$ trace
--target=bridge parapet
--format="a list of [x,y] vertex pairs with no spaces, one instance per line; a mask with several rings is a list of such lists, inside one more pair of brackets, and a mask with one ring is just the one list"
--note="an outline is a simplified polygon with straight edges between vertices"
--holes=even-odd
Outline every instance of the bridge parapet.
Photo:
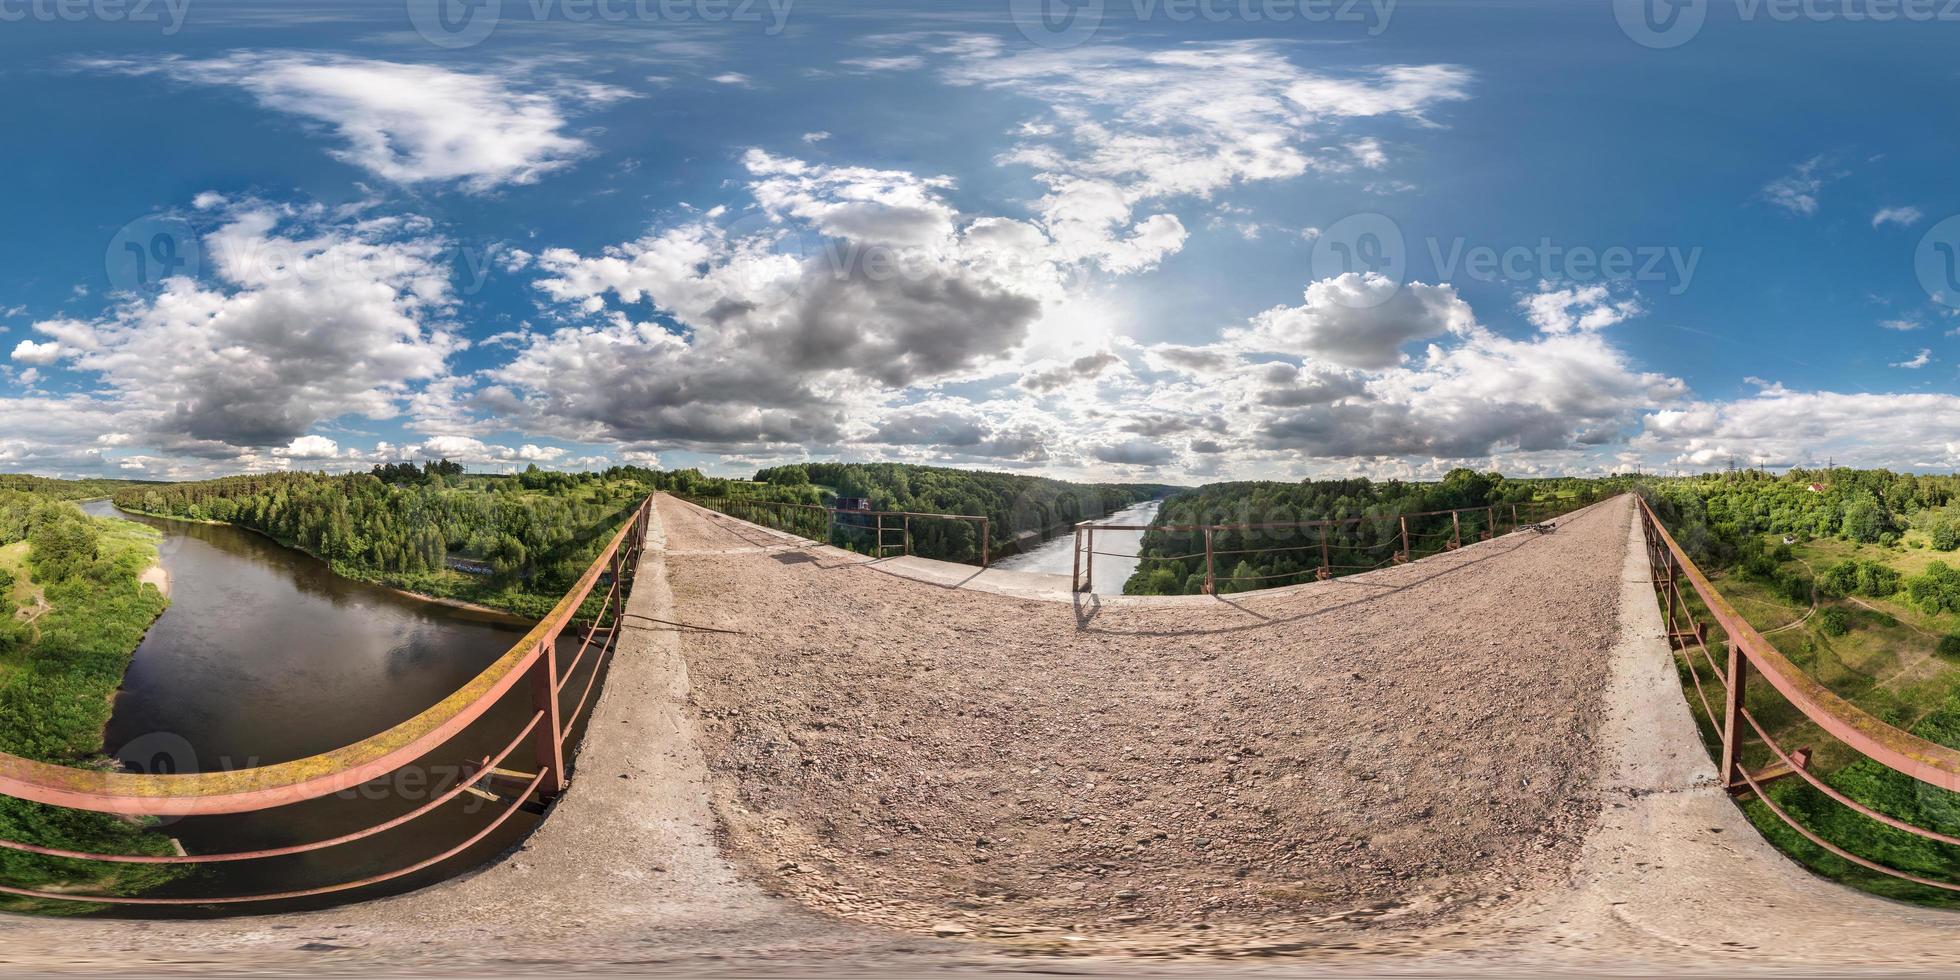
[[[1834,692],[1792,662],[1738,613],[1682,548],[1645,500],[1636,495],[1653,587],[1657,593],[1671,646],[1686,656],[1696,698],[1719,743],[1720,776],[1729,792],[1753,795],[1774,816],[1810,842],[1838,858],[1882,875],[1947,892],[1960,892],[1960,885],[1897,869],[1849,851],[1800,823],[1764,789],[1769,780],[1795,775],[1832,800],[1873,821],[1926,840],[1960,847],[1960,839],[1912,824],[1852,798],[1811,770],[1807,751],[1783,747],[1749,708],[1747,695],[1751,673],[1758,675],[1811,723],[1863,757],[1940,790],[1960,792],[1960,752],[1888,724]],[[1752,773],[1743,763],[1743,751],[1751,736],[1777,759],[1775,765]],[[1702,679],[1704,665],[1721,691],[1719,708]]]
[[[524,725],[497,754],[478,759],[455,785],[407,813],[379,824],[326,839],[271,849],[199,855],[116,855],[72,851],[1,839],[0,848],[52,857],[120,864],[208,865],[289,856],[336,847],[398,828],[467,793],[501,802],[505,807],[485,826],[452,848],[395,870],[336,884],[285,892],[213,897],[110,896],[33,890],[0,885],[0,894],[51,901],[138,906],[203,906],[263,902],[333,894],[392,881],[443,863],[485,840],[522,809],[551,801],[568,786],[570,739],[597,690],[602,669],[618,646],[621,616],[645,539],[653,499],[644,500],[553,610],[495,662],[448,697],[398,726],[341,749],[285,763],[228,771],[181,774],[146,774],[70,768],[0,753],[0,794],[47,805],[121,816],[168,817],[251,813],[332,796],[403,770],[467,731],[520,683],[528,684],[533,709]],[[561,667],[558,646],[568,628],[580,637],[577,651]],[[503,768],[529,743],[534,773]],[[590,657],[591,670],[573,702],[571,682]],[[603,589],[603,599],[589,620],[580,620],[585,605]],[[515,791],[496,794],[483,786],[499,782]]]

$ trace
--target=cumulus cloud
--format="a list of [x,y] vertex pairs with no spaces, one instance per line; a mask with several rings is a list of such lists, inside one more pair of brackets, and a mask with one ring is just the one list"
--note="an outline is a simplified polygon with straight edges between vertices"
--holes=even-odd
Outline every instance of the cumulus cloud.
[[1255,317],[1249,328],[1229,332],[1226,338],[1240,348],[1312,356],[1338,365],[1355,368],[1385,368],[1402,360],[1401,347],[1415,340],[1468,331],[1476,325],[1470,306],[1458,297],[1453,286],[1413,283],[1403,286],[1377,273],[1347,273],[1309,284],[1303,306],[1271,308]]
[[1632,440],[1632,448],[1682,466],[1716,466],[1732,456],[1752,464],[1817,464],[1833,458],[1841,465],[1951,471],[1960,467],[1960,395],[1853,393],[1792,390],[1779,385],[1760,390],[1756,396],[1727,402],[1696,402],[1651,413],[1643,418],[1643,431]]
[[568,85],[538,82],[514,72],[465,72],[429,65],[296,52],[240,53],[205,59],[173,58],[150,62],[92,62],[92,66],[131,73],[153,73],[194,84],[235,87],[244,90],[268,109],[301,117],[328,128],[342,143],[332,155],[392,182],[407,184],[457,182],[470,191],[486,191],[502,185],[532,183],[547,173],[567,167],[590,149],[584,140],[567,132],[569,112],[576,107],[598,105],[630,96],[625,90],[597,84]]
[[1915,356],[1903,361],[1892,363],[1890,367],[1906,369],[1916,369],[1924,367],[1931,362],[1931,349],[1920,349]]
[[32,329],[54,340],[36,345],[29,355],[46,363],[50,347],[71,369],[98,377],[104,397],[126,416],[118,429],[140,428],[151,440],[185,454],[221,457],[247,450],[294,446],[318,422],[348,415],[377,419],[394,418],[412,387],[446,375],[446,358],[463,345],[446,324],[454,302],[443,261],[449,245],[419,219],[396,217],[333,223],[317,210],[248,204],[231,211],[202,241],[216,282],[204,283],[181,277],[167,280],[155,295],[130,298],[94,320],[58,319],[36,322]]
[[1641,314],[1643,310],[1637,298],[1630,296],[1615,297],[1612,290],[1605,284],[1560,287],[1548,282],[1540,284],[1538,291],[1521,299],[1519,305],[1529,322],[1545,333],[1563,333],[1600,330]]

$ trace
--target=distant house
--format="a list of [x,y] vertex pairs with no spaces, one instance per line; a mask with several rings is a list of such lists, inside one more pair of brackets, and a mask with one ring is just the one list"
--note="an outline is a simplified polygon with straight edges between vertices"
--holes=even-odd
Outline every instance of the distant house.
[[446,556],[445,564],[449,569],[466,574],[481,576],[492,576],[496,574],[494,567],[484,562],[453,556]]
[[1793,545],[1797,543],[1795,536],[1787,535],[1782,538],[1782,543],[1786,545]]
[[1807,488],[1810,492],[1817,493],[1822,493],[1826,491],[1826,485],[1819,483],[1810,483]]
[[835,504],[835,509],[840,510],[871,511],[873,508],[871,499],[859,497],[837,497]]

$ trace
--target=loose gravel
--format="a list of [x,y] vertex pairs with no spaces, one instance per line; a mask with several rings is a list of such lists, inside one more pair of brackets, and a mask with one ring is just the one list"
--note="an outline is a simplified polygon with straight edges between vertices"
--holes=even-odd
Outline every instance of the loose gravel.
[[1629,504],[1617,500],[1572,517],[1552,538],[1516,534],[1395,569],[1272,595],[1244,595],[1197,603],[1068,605],[953,590],[882,574],[861,559],[826,549],[782,550],[783,539],[663,498],[676,607],[694,627],[682,640],[694,687],[691,700],[727,849],[767,886],[849,920],[926,933],[1040,946],[1300,948],[1356,927],[1433,924],[1563,874],[1596,812],[1597,730],[1615,625]]

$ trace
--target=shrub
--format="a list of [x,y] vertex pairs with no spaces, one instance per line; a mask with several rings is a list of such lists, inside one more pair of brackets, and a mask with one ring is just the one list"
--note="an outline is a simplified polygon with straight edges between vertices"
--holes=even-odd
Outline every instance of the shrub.
[[1824,609],[1820,616],[1820,629],[1826,634],[1832,636],[1841,636],[1846,634],[1850,627],[1850,617],[1844,610],[1836,608]]
[[1953,551],[1960,548],[1960,522],[1950,520],[1940,522],[1931,530],[1931,541],[1934,548],[1941,551]]
[[1936,647],[1936,652],[1943,657],[1960,659],[1960,634],[1949,634],[1940,638]]

